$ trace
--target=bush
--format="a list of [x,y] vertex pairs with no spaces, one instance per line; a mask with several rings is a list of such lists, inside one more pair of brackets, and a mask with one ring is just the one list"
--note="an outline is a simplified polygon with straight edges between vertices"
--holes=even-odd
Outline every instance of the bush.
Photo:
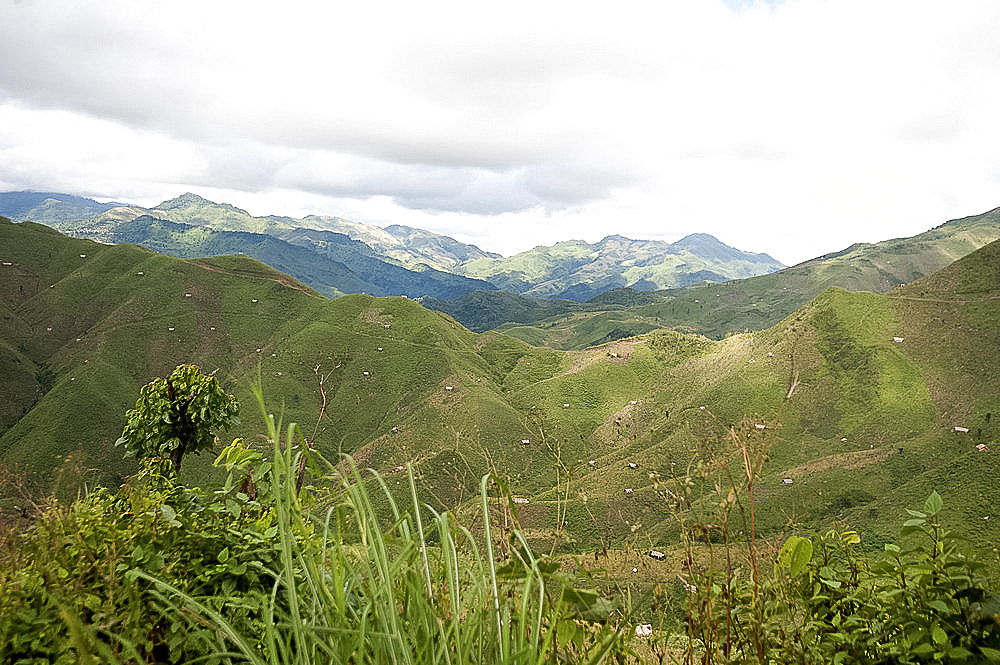
[[943,502],[937,493],[931,494],[921,511],[912,510],[900,532],[899,543],[885,543],[883,552],[865,551],[857,532],[833,530],[821,535],[788,537],[777,556],[772,577],[756,581],[735,570],[727,574],[710,570],[694,577],[688,602],[689,659],[698,651],[704,663],[862,663],[871,664],[1000,662],[1000,597],[989,591],[982,573],[985,565],[977,561],[966,541],[944,530],[938,518]]

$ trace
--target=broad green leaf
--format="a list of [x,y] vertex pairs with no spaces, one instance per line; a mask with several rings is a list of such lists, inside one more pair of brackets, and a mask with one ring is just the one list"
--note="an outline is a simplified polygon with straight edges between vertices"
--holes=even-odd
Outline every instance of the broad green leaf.
[[998,650],[986,647],[980,647],[981,653],[992,662],[1000,662],[1000,650]]
[[789,572],[792,577],[798,577],[805,569],[812,557],[813,551],[813,544],[809,539],[803,538],[799,538],[794,545],[789,564]]
[[946,613],[950,611],[947,605],[943,601],[939,600],[935,600],[928,603],[928,606],[938,611],[939,612]]
[[856,531],[848,531],[841,534],[841,539],[844,544],[849,545],[857,544],[861,542],[861,538]]
[[935,644],[941,646],[947,643],[948,641],[947,633],[939,626],[934,626],[932,633],[932,639]]
[[943,500],[939,494],[935,491],[933,491],[924,504],[924,511],[930,516],[934,515],[942,509],[943,505]]
[[798,540],[802,538],[798,536],[791,536],[786,540],[778,554],[776,561],[776,568],[788,568],[791,564],[792,555]]
[[172,524],[177,521],[176,518],[176,511],[170,506],[166,504],[160,505],[160,510],[163,516],[168,522]]

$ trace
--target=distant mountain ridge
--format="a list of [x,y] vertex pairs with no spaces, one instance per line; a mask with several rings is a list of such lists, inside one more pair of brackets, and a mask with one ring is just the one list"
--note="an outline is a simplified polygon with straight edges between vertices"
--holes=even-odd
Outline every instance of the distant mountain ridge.
[[19,191],[15,192],[0,193],[0,213],[14,221],[34,221],[51,226],[82,217],[94,216],[113,208],[125,205],[121,203],[100,203],[88,198],[67,194],[48,192]]
[[59,193],[9,192],[0,194],[0,213],[16,222],[31,221],[45,224],[71,235],[107,242],[112,229],[143,214],[170,221],[222,231],[269,233],[294,229],[308,229],[337,232],[366,244],[379,254],[399,265],[407,267],[421,265],[446,271],[455,264],[474,258],[487,258],[499,256],[444,236],[397,225],[388,230],[336,217],[310,215],[300,219],[274,215],[255,217],[244,210],[230,204],[214,202],[192,193],[186,193],[149,208],[123,203],[101,203],[81,197]]
[[614,288],[629,287],[644,291],[681,287],[706,281],[720,282],[774,272],[785,266],[768,255],[748,253],[726,245],[708,234],[692,234],[675,243],[651,240],[636,240],[613,234],[592,245],[580,240],[563,241],[552,246],[540,247],[507,258],[469,261],[459,269],[467,276],[488,280],[503,290],[534,297],[573,300],[581,303]]
[[[6,213],[14,221],[40,220],[63,233],[108,244],[131,243],[183,258],[244,254],[262,261],[305,282],[327,297],[335,297],[348,293],[364,293],[381,296],[456,298],[471,290],[495,288],[491,283],[454,274],[416,261],[425,256],[415,251],[413,269],[397,260],[380,255],[368,245],[341,233],[302,227],[299,221],[288,217],[254,217],[245,211],[229,204],[219,204],[189,193],[164,202],[152,208],[112,203],[105,204],[61,194],[20,193],[0,194],[0,214]],[[474,248],[463,252],[476,254]]]
[[429,268],[414,270],[383,260],[368,245],[339,233],[306,229],[289,229],[267,233],[243,231],[226,231],[168,221],[149,215],[142,215],[113,229],[107,240],[115,244],[126,242],[140,245],[161,253],[186,258],[243,254],[259,260],[308,284],[327,297],[335,297],[349,293],[365,293],[376,296],[439,297],[458,297],[474,289],[494,289],[492,284]]
[[[872,244],[862,243],[769,274],[717,284],[705,284],[652,292],[623,288],[609,290],[584,303],[562,302],[557,310],[549,302],[524,296],[512,309],[508,298],[498,292],[472,292],[452,301],[422,300],[425,306],[449,314],[474,331],[498,328],[531,344],[566,349],[576,349],[665,327],[702,334],[716,339],[747,330],[760,330],[774,325],[832,286],[854,292],[884,293],[935,272],[1000,238],[1000,207],[984,213],[953,220],[910,238],[897,238]],[[508,307],[511,314],[506,325],[496,326],[496,321],[505,317]]]
[[[346,238],[365,244],[367,250],[356,244],[357,259],[342,251],[334,259],[343,263],[344,280],[331,283],[311,280],[309,273],[334,274],[323,268],[285,263],[275,266],[303,280],[327,296],[358,291],[358,279],[346,277],[345,270],[369,283],[365,293],[451,299],[473,290],[501,289],[534,297],[586,301],[612,288],[627,287],[648,291],[709,281],[718,282],[771,272],[783,266],[766,254],[747,253],[725,245],[708,234],[693,234],[676,243],[630,239],[614,234],[595,244],[572,240],[533,249],[507,258],[435,233],[396,224],[381,228],[335,217],[310,215],[300,219],[281,216],[256,217],[233,205],[214,202],[189,192],[149,208],[115,203],[101,203],[80,197],[54,193],[13,192],[0,195],[0,212],[15,221],[37,221],[74,236],[110,243],[129,237],[139,244],[179,256],[210,255],[222,244],[236,252],[238,236],[220,244],[220,237],[185,232],[183,237],[152,237],[126,228],[144,216],[217,232],[265,234],[331,259],[330,244],[347,247]],[[400,273],[372,263],[374,259],[418,274]],[[254,248],[255,239],[244,253],[268,261]],[[344,238],[335,242],[331,236],[316,233],[341,234]],[[390,275],[392,284],[379,282]],[[147,224],[145,234],[155,229]],[[299,254],[297,262],[308,258]]]

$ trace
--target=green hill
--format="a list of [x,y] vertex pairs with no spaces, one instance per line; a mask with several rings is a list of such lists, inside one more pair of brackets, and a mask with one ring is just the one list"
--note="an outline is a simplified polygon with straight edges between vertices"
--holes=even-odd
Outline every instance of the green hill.
[[[505,369],[524,356],[543,353],[501,336],[477,337],[453,321],[404,298],[381,299],[358,295],[329,300],[287,276],[242,255],[184,261],[130,245],[108,245],[68,238],[38,224],[0,224],[0,242],[5,248],[4,315],[2,363],[20,370],[4,374],[4,394],[17,395],[8,405],[0,448],[2,459],[49,478],[59,458],[79,450],[94,471],[92,480],[117,483],[131,470],[112,445],[141,384],[183,362],[193,362],[216,374],[249,405],[248,379],[260,368],[269,397],[293,419],[310,427],[317,422],[323,389],[329,401],[328,417],[320,423],[316,445],[332,456],[365,448],[364,457],[390,466],[427,455],[430,448],[455,445],[455,414],[448,406],[471,394],[462,423],[482,423],[478,436],[479,454],[500,457],[524,435],[523,418],[500,398]],[[247,417],[242,429],[230,435],[254,437],[262,424]],[[469,482],[474,485],[487,463],[483,460],[471,466]],[[191,473],[203,474],[205,464],[192,466]]]
[[[498,332],[477,334],[409,299],[353,295],[329,300],[293,279],[243,255],[184,261],[130,245],[108,246],[64,236],[40,225],[0,223],[3,319],[0,360],[4,406],[0,458],[68,490],[69,468],[82,465],[86,482],[119,483],[132,469],[113,446],[142,384],[186,361],[215,373],[246,406],[242,426],[227,435],[259,443],[263,425],[250,407],[249,381],[259,370],[271,408],[300,424],[324,454],[352,453],[362,466],[378,469],[395,488],[395,469],[410,461],[429,500],[439,507],[460,506],[474,497],[482,473],[497,472],[516,496],[526,498],[518,514],[533,543],[579,550],[629,541],[632,547],[668,546],[677,536],[669,488],[688,476],[707,501],[711,489],[698,483],[694,468],[714,456],[731,454],[737,439],[767,455],[754,492],[759,533],[773,536],[791,525],[820,528],[839,518],[872,537],[885,537],[897,528],[902,507],[916,505],[934,488],[943,495],[967,534],[991,543],[1000,538],[992,511],[1000,496],[998,453],[977,451],[977,443],[1000,451],[1000,336],[1000,244],[988,245],[933,275],[882,295],[828,289],[774,326],[717,340],[661,329],[577,352],[537,348]],[[210,478],[209,460],[194,458],[184,472],[191,482]]]

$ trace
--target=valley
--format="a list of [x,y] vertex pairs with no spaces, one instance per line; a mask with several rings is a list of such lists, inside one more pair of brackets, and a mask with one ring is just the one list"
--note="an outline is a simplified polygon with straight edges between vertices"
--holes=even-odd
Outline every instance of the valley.
[[[3,358],[5,402],[0,452],[5,462],[52,482],[71,461],[85,470],[75,482],[118,485],[134,470],[112,446],[139,386],[187,361],[212,372],[245,404],[250,404],[249,382],[258,373],[271,406],[312,432],[317,449],[334,461],[343,453],[386,474],[409,463],[439,510],[461,506],[487,471],[504,478],[511,492],[530,499],[523,518],[547,550],[555,539],[568,551],[641,538],[651,547],[668,547],[677,529],[665,502],[665,486],[751,420],[767,428],[747,432],[768,449],[757,508],[761,532],[777,534],[790,526],[818,528],[836,518],[884,535],[894,522],[894,509],[946,482],[961,500],[961,524],[987,538],[998,536],[988,516],[993,487],[967,480],[995,478],[996,456],[979,454],[975,444],[995,444],[1000,387],[992,354],[997,345],[995,242],[937,273],[881,294],[828,289],[774,326],[718,339],[661,329],[575,352],[530,345],[502,331],[475,333],[409,299],[352,295],[330,300],[295,280],[244,256],[181,260],[130,245],[104,245],[64,236],[37,224],[2,224],[5,269]],[[210,482],[213,471],[207,459],[191,461],[189,482]],[[263,424],[250,416],[230,436],[258,440]]]

